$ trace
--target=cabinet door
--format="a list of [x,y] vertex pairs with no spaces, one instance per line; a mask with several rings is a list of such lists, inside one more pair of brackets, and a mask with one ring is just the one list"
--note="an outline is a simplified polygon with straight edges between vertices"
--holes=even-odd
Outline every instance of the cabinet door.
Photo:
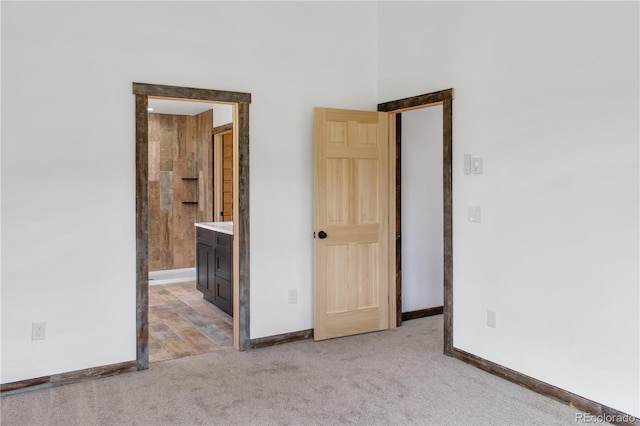
[[232,286],[230,282],[216,275],[215,280],[215,305],[220,308],[224,312],[232,316],[233,315],[232,308],[232,299],[233,291]]
[[215,261],[215,248],[210,248],[207,254],[207,279],[206,294],[208,295],[207,299],[215,303],[216,296],[215,287],[216,274]]
[[232,269],[231,255],[230,248],[222,247],[219,246],[215,248],[215,275],[229,281],[231,280],[231,273]]
[[208,289],[209,266],[209,259],[210,253],[213,249],[211,247],[202,243],[197,243],[196,248],[196,265],[197,275],[196,286],[199,291],[204,292]]

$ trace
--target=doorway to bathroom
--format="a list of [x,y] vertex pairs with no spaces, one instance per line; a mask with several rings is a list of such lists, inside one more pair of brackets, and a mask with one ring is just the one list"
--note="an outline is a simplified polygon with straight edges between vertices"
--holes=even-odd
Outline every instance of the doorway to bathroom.
[[[149,98],[148,103],[148,229],[149,288],[149,361],[155,362],[233,348],[233,323],[230,310],[224,312],[203,298],[203,294],[196,285],[196,265],[195,224],[218,221],[216,200],[223,187],[228,189],[232,187],[232,173],[223,173],[223,164],[215,160],[225,156],[225,171],[231,171],[233,140],[229,131],[226,146],[213,144],[212,135],[216,127],[233,128],[233,107],[225,104],[157,98]],[[229,191],[228,204],[231,210],[233,200]],[[227,221],[233,220],[230,214]]]
[[[137,332],[136,355],[138,369],[148,369],[150,348],[156,343],[150,337],[150,317],[158,316],[150,310],[150,304],[158,302],[148,284],[151,264],[173,255],[175,260],[188,262],[188,250],[153,249],[152,240],[168,241],[167,233],[169,216],[174,226],[176,217],[191,224],[175,239],[195,248],[195,238],[190,238],[188,233],[194,231],[196,221],[214,222],[213,185],[213,149],[212,138],[214,125],[209,112],[199,112],[196,117],[192,124],[182,128],[174,126],[167,136],[172,142],[154,142],[154,131],[166,132],[153,127],[155,108],[149,105],[159,100],[186,101],[190,103],[205,103],[206,108],[220,103],[231,108],[231,123],[232,169],[232,219],[234,223],[233,252],[233,288],[234,298],[231,323],[233,347],[240,350],[249,349],[248,267],[249,263],[248,176],[248,135],[250,94],[246,93],[133,83],[133,92],[136,97],[136,204],[137,278],[136,293],[137,311],[136,324]],[[180,310],[185,310],[185,300],[192,300],[181,282],[170,294],[160,294],[160,300],[176,296],[180,301],[167,301]],[[215,323],[215,318],[205,315],[200,306],[197,315],[186,312],[179,313],[183,320],[191,316],[192,324],[206,328]],[[150,221],[154,213],[152,198],[166,224],[154,228]],[[220,339],[222,335],[209,329],[211,337]],[[185,141],[184,148],[175,142],[182,137]],[[173,326],[179,328],[186,325],[183,321]],[[172,153],[162,156],[163,149]],[[205,330],[196,330],[206,337]],[[166,308],[159,316],[167,315]],[[195,143],[196,139],[207,142]],[[175,214],[167,213],[171,209]]]

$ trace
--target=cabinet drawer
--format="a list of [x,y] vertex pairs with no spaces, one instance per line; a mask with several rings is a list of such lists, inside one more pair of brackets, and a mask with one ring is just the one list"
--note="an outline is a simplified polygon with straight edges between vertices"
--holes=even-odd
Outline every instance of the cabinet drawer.
[[196,231],[197,242],[206,244],[212,246],[216,245],[215,244],[216,237],[215,237],[217,233],[211,230],[206,229],[198,227],[197,226]]
[[225,247],[229,249],[230,250],[232,246],[232,236],[227,234],[215,232],[216,244],[216,246]]

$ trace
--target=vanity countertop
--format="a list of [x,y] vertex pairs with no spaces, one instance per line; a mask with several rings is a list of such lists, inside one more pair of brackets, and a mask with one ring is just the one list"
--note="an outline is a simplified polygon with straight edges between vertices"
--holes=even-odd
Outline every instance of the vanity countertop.
[[199,222],[195,223],[196,228],[197,227],[208,229],[213,231],[222,233],[230,235],[233,235],[233,222],[230,221],[226,222]]

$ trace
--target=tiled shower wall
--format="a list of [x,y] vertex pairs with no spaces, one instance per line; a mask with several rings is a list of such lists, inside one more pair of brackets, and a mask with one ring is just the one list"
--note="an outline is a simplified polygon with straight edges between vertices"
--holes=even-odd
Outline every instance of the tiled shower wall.
[[213,212],[212,181],[212,139],[213,111],[209,110],[195,116],[160,114],[149,114],[149,180],[148,184],[149,208],[149,271],[194,267],[195,263],[195,222],[212,220]]

